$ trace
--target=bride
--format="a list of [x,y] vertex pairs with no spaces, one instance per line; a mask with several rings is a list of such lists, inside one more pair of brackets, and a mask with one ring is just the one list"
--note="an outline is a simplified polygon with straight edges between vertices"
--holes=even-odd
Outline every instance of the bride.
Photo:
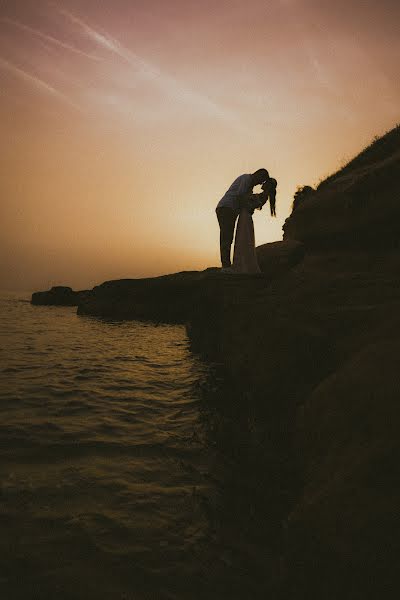
[[258,194],[249,194],[243,198],[242,205],[236,229],[232,270],[233,273],[239,273],[254,274],[261,273],[258,263],[256,252],[253,220],[252,215],[256,208],[260,210],[269,198],[271,216],[276,216],[275,210],[277,181],[270,177],[266,182],[262,184],[262,193]]

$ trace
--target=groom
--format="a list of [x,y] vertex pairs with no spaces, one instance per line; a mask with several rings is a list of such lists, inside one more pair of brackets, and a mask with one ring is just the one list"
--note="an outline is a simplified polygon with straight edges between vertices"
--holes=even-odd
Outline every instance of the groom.
[[251,174],[243,174],[236,179],[219,202],[216,208],[216,213],[220,229],[220,249],[222,268],[228,268],[232,265],[230,257],[236,219],[241,211],[240,201],[243,196],[252,192],[254,186],[264,183],[269,178],[269,174],[267,170],[262,168]]

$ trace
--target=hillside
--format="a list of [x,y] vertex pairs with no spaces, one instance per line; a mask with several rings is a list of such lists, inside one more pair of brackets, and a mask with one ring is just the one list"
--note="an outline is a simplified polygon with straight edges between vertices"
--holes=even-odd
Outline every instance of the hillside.
[[284,226],[284,239],[294,239],[304,242],[310,247],[337,247],[346,246],[364,248],[372,244],[386,247],[397,244],[400,232],[400,125],[377,139],[344,167],[320,183],[316,191],[307,195],[287,220]]

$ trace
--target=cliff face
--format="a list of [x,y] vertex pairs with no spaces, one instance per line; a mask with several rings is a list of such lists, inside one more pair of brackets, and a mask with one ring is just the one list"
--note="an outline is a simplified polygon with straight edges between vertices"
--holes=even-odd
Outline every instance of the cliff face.
[[[320,382],[305,401],[299,419],[299,435],[298,446],[304,461],[304,488],[287,521],[286,551],[291,590],[307,589],[308,593],[296,597],[348,598],[398,598],[400,587],[396,564],[399,551],[398,511],[400,490],[399,473],[400,449],[398,435],[400,423],[399,397],[400,381],[399,370],[400,332],[399,319],[389,322],[386,332],[381,330],[375,341],[359,349],[332,374]],[[312,575],[318,568],[318,578]]]
[[370,245],[387,247],[398,243],[400,232],[400,127],[397,127],[373,143],[340,171],[331,176],[321,183],[315,193],[308,194],[287,220],[284,227],[284,239],[300,240],[310,248],[322,247],[341,248],[358,248]]
[[392,597],[390,590],[400,591],[395,563],[400,539],[397,529],[400,482],[398,473],[400,413],[399,403],[400,375],[400,319],[398,315],[400,256],[396,251],[374,253],[311,253],[287,275],[261,289],[239,294],[205,292],[189,324],[189,334],[195,348],[203,349],[213,358],[222,362],[230,377],[254,402],[264,403],[272,411],[285,413],[287,436],[293,436],[292,457],[302,483],[292,497],[287,514],[283,518],[283,560],[285,571],[284,588],[288,598],[342,599]]
[[400,270],[400,129],[396,128],[354,159],[344,169],[323,182],[315,192],[306,196],[286,222],[284,240],[302,240],[306,249],[305,258],[282,277],[271,281],[264,289],[245,298],[226,296],[218,301],[206,293],[190,320],[188,331],[194,345],[223,363],[231,378],[260,402],[286,414],[287,435],[293,437],[292,460],[297,466],[301,484],[293,494],[283,524],[283,597],[317,600],[397,598],[400,593],[396,562],[400,547],[399,519],[400,483],[398,468],[400,453],[398,434],[400,427],[400,319],[398,311],[400,300],[399,274]]

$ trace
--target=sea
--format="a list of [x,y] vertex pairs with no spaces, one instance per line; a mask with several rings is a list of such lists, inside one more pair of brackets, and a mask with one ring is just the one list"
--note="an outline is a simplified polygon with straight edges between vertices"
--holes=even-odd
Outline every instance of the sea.
[[226,387],[218,368],[192,352],[184,326],[132,321],[114,321],[76,315],[76,307],[31,306],[29,293],[0,293],[0,523],[0,597],[6,600],[102,600],[264,598],[269,585],[267,572],[277,545],[270,525],[261,527],[260,514],[266,507],[260,485],[260,456],[253,449],[258,434],[247,405],[233,400],[233,392]]

